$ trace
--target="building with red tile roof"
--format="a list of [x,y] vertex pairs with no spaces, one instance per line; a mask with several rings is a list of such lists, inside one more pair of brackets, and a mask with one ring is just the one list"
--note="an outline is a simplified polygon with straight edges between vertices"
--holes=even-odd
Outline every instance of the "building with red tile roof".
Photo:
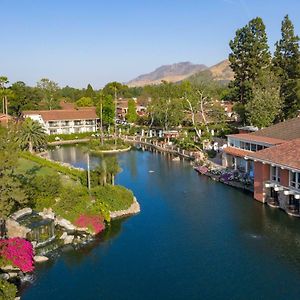
[[259,201],[284,210],[291,215],[300,217],[300,118],[296,118],[247,134],[237,134],[228,136],[228,142],[223,154],[223,165],[244,172],[252,172],[254,179],[254,198]]
[[40,123],[48,134],[66,134],[88,132],[97,132],[97,126],[98,118],[95,107],[89,107],[87,108],[70,109],[54,110],[26,111],[23,111],[22,115],[26,118],[28,117]]

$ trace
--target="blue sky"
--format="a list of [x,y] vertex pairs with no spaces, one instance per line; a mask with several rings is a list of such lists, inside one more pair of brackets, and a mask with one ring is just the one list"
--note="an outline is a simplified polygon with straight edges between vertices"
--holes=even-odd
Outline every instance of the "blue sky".
[[280,37],[281,22],[285,14],[289,14],[295,26],[296,31],[300,36],[300,0],[134,0],[120,1],[88,0],[82,1],[72,0],[0,0],[0,18],[2,23],[0,50],[0,75],[7,75],[11,82],[21,80],[30,85],[35,85],[40,78],[46,77],[58,82],[60,86],[68,85],[76,87],[85,87],[89,82],[97,89],[111,81],[125,82],[141,74],[151,71],[161,65],[184,61],[190,61],[194,63],[203,63],[209,66],[227,58],[229,52],[228,41],[234,37],[236,29],[243,26],[252,18],[258,16],[262,17],[266,25],[271,48]]

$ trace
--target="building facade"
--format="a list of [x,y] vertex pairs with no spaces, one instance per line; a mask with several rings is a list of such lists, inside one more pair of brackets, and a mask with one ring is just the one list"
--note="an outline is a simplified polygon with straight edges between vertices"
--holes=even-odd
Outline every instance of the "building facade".
[[224,150],[223,157],[223,166],[237,170],[246,173],[253,173],[254,181],[254,198],[262,203],[266,203],[271,206],[280,208],[294,216],[300,216],[300,122],[300,118],[298,117],[269,127],[252,133],[242,133],[228,136],[227,146]]
[[92,107],[88,108],[84,108],[63,110],[36,111],[23,111],[23,118],[30,118],[38,122],[42,125],[45,130],[46,134],[70,134],[74,133],[95,132],[97,131],[98,118],[96,112],[96,108]]

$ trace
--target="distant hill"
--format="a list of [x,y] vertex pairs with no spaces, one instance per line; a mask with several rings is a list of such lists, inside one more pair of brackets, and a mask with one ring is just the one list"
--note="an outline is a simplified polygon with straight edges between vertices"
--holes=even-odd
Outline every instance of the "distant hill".
[[127,81],[127,85],[132,87],[135,86],[142,86],[154,84],[159,84],[163,80],[170,82],[177,82],[186,79],[194,74],[207,69],[207,66],[200,64],[193,64],[190,62],[181,62],[170,65],[165,65],[158,68],[152,72],[138,76],[138,77],[128,82]]
[[186,79],[194,83],[198,83],[205,82],[213,80],[222,83],[227,83],[232,80],[233,80],[234,76],[234,74],[231,68],[230,69],[230,64],[228,60],[225,60],[202,71],[196,73],[187,78]]

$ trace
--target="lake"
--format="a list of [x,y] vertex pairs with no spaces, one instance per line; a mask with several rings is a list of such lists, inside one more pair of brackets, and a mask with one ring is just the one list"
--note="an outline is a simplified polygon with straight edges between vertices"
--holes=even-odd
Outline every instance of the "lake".
[[[22,291],[22,299],[133,299],[299,299],[300,289],[300,220],[289,216],[280,210],[272,209],[253,200],[251,195],[209,179],[196,173],[188,162],[177,162],[162,154],[133,150],[118,155],[120,164],[123,170],[116,178],[116,182],[133,190],[141,206],[141,213],[121,221],[115,221],[107,231],[94,242],[79,250],[65,249],[60,255],[37,267],[33,282]],[[50,155],[54,159],[68,162],[76,166],[86,167],[86,157],[79,146],[69,146],[52,150]],[[91,164],[96,165],[99,158],[91,157]]]

